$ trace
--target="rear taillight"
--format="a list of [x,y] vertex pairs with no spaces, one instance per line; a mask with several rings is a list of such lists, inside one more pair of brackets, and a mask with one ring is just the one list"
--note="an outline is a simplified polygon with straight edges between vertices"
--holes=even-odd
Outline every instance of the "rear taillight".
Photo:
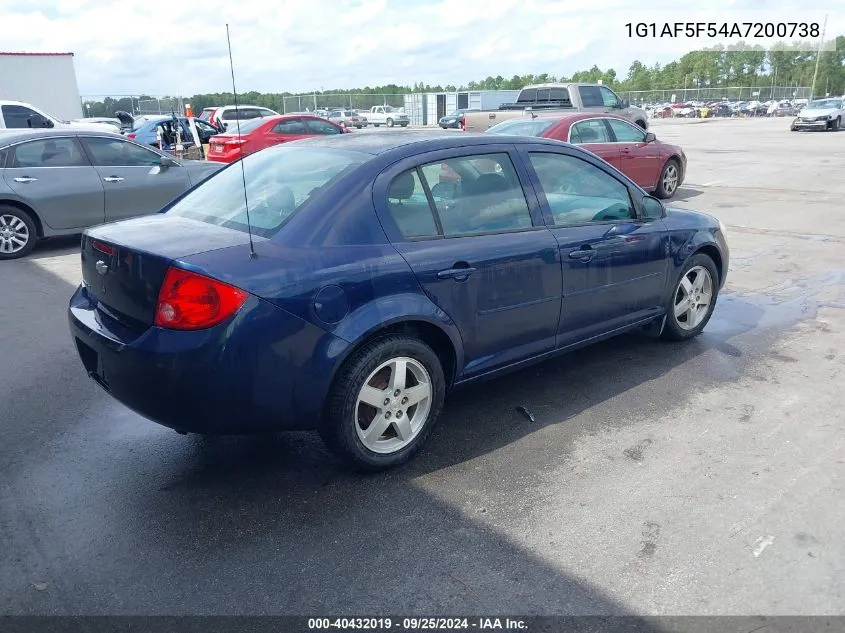
[[132,133],[128,133],[127,135],[126,133],[126,137],[130,139],[134,139],[136,138],[136,134]]
[[219,324],[233,315],[245,303],[248,293],[232,286],[193,272],[171,267],[167,271],[159,294],[155,317],[155,326],[177,330],[196,330],[209,328]]
[[236,138],[238,139],[224,140],[223,144],[226,146],[236,146],[244,144],[246,141],[246,139]]

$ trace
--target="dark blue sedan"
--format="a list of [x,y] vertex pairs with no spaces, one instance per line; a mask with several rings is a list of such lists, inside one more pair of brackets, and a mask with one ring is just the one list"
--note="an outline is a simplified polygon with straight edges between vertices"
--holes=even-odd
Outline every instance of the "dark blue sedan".
[[682,340],[697,336],[709,321],[728,269],[729,253],[721,223],[709,215],[665,207],[604,161],[578,147],[547,139],[413,133],[409,135],[342,135],[296,142],[267,149],[229,166],[155,215],[87,229],[82,240],[83,283],[70,300],[69,319],[73,339],[89,376],[122,403],[151,420],[185,433],[222,434],[316,428],[330,447],[358,467],[375,471],[404,462],[423,445],[441,411],[446,393],[454,387],[509,371],[644,325],[668,339]]

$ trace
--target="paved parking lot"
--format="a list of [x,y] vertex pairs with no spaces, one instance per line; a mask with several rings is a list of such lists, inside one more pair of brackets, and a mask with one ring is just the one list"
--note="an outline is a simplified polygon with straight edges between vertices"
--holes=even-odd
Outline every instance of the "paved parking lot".
[[[676,205],[712,212],[727,224],[732,252],[730,279],[710,324],[700,338],[688,344],[661,344],[633,334],[454,395],[430,443],[417,460],[400,470],[373,476],[350,475],[311,434],[207,439],[184,437],[146,421],[111,400],[85,376],[68,336],[64,306],[79,278],[75,238],[43,246],[31,258],[0,264],[0,603],[2,611],[21,614],[328,613],[521,613],[835,614],[845,612],[845,416],[842,405],[845,368],[845,132],[791,134],[784,119],[653,124],[659,138],[684,145],[691,169]],[[516,406],[528,407],[535,423],[516,412]]]

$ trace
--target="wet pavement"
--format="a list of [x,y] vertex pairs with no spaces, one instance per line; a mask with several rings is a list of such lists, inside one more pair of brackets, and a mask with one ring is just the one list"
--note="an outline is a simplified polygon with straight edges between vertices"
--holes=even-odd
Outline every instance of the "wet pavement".
[[[844,192],[845,134],[790,134],[784,119],[680,125],[659,121],[653,127],[659,138],[684,145],[691,169],[677,206],[711,211],[727,224],[733,259],[728,286],[704,335],[688,344],[657,343],[641,335],[625,336],[453,395],[428,446],[415,462],[390,473],[366,476],[349,474],[311,434],[205,439],[180,435],[139,418],[110,399],[85,376],[68,336],[64,307],[79,277],[75,238],[43,246],[29,259],[0,265],[0,385],[0,612],[20,614],[278,614],[519,613],[832,614],[845,612],[845,503],[845,416],[842,409],[845,365],[845,223],[841,209]],[[533,422],[515,409],[521,405],[533,413]]]

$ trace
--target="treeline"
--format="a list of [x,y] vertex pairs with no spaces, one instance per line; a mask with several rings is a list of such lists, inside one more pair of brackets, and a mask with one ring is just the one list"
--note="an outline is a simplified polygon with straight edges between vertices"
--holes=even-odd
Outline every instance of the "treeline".
[[[817,58],[812,43],[776,46],[775,50],[767,51],[760,47],[746,49],[741,43],[727,48],[720,46],[688,53],[677,60],[664,65],[656,64],[649,66],[638,60],[632,62],[624,78],[619,77],[613,69],[602,69],[597,66],[567,76],[550,74],[502,76],[491,77],[461,85],[432,85],[419,82],[412,85],[390,84],[372,87],[317,91],[300,97],[289,92],[271,93],[249,92],[239,95],[240,101],[280,111],[313,108],[315,101],[319,106],[342,105],[365,108],[383,102],[384,95],[401,95],[413,92],[451,92],[463,90],[517,90],[528,84],[562,81],[595,82],[599,80],[620,92],[668,90],[683,88],[696,88],[788,86],[811,86]],[[845,36],[837,36],[835,51],[823,51],[820,56],[815,88],[815,95],[845,95]],[[102,101],[86,101],[87,116],[112,116],[115,110],[135,111],[138,102],[148,103],[151,97],[141,96],[137,98],[106,98]],[[194,95],[185,99],[197,114],[205,107],[233,103],[233,95],[227,91]],[[336,105],[326,100],[340,101]]]

